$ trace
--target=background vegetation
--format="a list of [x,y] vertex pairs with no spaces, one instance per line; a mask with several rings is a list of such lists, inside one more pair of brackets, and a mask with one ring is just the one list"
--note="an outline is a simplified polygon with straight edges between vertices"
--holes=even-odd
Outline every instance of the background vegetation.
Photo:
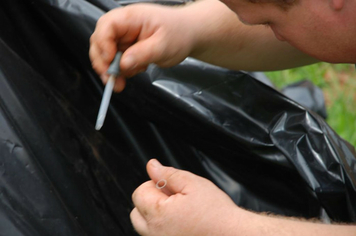
[[301,68],[282,71],[272,72],[265,73],[278,88],[281,88],[287,85],[301,80],[308,79],[323,90],[327,108],[328,115],[327,122],[340,136],[349,142],[356,148],[356,76],[355,65],[347,64],[337,64],[320,63],[307,66]]

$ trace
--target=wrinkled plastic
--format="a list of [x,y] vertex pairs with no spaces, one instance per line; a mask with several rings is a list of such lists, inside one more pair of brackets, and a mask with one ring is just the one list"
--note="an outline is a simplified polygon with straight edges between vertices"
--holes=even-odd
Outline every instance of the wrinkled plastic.
[[336,134],[319,115],[305,108],[274,89],[243,73],[213,66],[189,58],[174,68],[162,69],[151,64],[147,71],[130,79],[124,92],[113,96],[104,127],[100,132],[95,131],[94,126],[103,90],[100,80],[92,69],[88,58],[89,38],[99,16],[119,3],[107,0],[84,1],[80,0],[2,0],[0,6],[0,126],[0,233],[8,235],[135,235],[128,217],[133,205],[130,197],[135,188],[148,179],[145,169],[146,162],[154,156],[164,164],[188,170],[211,180],[229,195],[239,206],[256,211],[266,211],[288,216],[317,217],[325,221],[332,220],[348,222],[356,222],[355,169],[355,149]]
[[325,102],[322,90],[313,84],[310,80],[304,80],[287,86],[282,89],[282,93],[293,100],[297,101],[300,104],[314,111],[319,114],[319,115],[325,119],[327,118],[327,114]]

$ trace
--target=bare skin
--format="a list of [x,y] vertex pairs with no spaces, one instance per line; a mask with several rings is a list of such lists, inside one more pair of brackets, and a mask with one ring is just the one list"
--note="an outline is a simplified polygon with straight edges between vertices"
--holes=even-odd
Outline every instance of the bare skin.
[[[290,220],[286,218],[278,218],[261,215],[249,212],[236,206],[228,196],[208,180],[188,172],[168,167],[162,166],[158,161],[153,159],[147,165],[147,172],[152,180],[144,183],[136,189],[132,196],[135,207],[130,215],[133,225],[138,233],[145,236],[208,236],[212,235],[227,236],[258,236],[262,235],[267,236],[280,236],[278,235],[291,236],[319,235],[328,236],[356,236],[356,226],[340,225],[328,225],[295,220]],[[162,179],[167,180],[167,186],[161,190],[156,188],[155,184]]]
[[[203,0],[183,7],[167,7],[145,4],[137,4],[123,8],[112,10],[101,18],[91,39],[90,56],[93,67],[102,77],[103,83],[107,80],[106,71],[117,50],[124,51],[120,65],[122,73],[115,86],[116,91],[121,91],[125,88],[126,79],[144,70],[151,62],[163,67],[173,66],[190,56],[210,63],[237,70],[263,71],[285,69],[310,64],[320,60],[332,62],[349,62],[356,63],[356,45],[353,41],[356,37],[356,0],[297,0],[297,4],[286,12],[272,4],[254,4],[246,0],[226,0],[227,6],[217,0]],[[187,236],[228,235],[325,235],[356,236],[356,227],[343,225],[325,225],[259,215],[237,207],[228,196],[207,180],[191,173],[162,166],[153,160],[147,164],[147,170],[152,180],[145,183],[136,189],[133,195],[134,208],[131,214],[131,220],[137,232],[144,236],[177,235]],[[168,179],[168,185],[162,190],[155,189],[155,183],[161,179]]]
[[356,46],[352,40],[356,35],[356,17],[354,13],[356,9],[356,2],[351,0],[337,0],[317,1],[295,0],[295,4],[291,6],[288,10],[283,10],[279,7],[273,4],[253,4],[245,0],[224,0],[232,10],[234,10],[243,21],[250,25],[267,24],[272,30],[278,39],[285,41],[302,51],[322,61],[337,63],[356,63]]
[[318,61],[286,43],[278,40],[271,29],[264,26],[248,26],[241,23],[236,14],[221,2],[214,0],[204,0],[182,7],[168,7],[146,4],[137,4],[122,8],[112,10],[99,19],[96,29],[91,38],[90,56],[93,67],[102,77],[104,84],[107,79],[105,73],[117,50],[124,51],[121,63],[122,76],[117,81],[115,91],[121,91],[125,85],[125,77],[130,77],[144,70],[151,62],[163,67],[169,67],[177,64],[189,56],[217,65],[233,69],[252,71],[279,70],[313,63]]
[[[153,180],[145,183],[135,190],[132,196],[133,201],[136,206],[131,213],[131,220],[137,232],[143,235],[224,235],[224,231],[229,227],[234,226],[234,221],[238,221],[240,216],[239,213],[244,210],[238,208],[228,196],[209,181],[193,174],[188,172],[178,170],[171,167],[163,167],[157,160],[151,160],[147,165],[147,170],[150,176]],[[167,186],[161,190],[156,188],[155,183],[162,179],[167,180]]]

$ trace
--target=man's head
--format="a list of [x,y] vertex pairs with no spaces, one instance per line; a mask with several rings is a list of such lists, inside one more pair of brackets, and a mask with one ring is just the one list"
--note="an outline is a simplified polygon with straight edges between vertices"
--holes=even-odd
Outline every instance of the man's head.
[[223,0],[232,10],[236,12],[242,22],[249,25],[256,25],[263,24],[269,26],[279,40],[286,41],[300,50],[321,60],[332,62],[341,62],[356,63],[356,1],[352,0]]

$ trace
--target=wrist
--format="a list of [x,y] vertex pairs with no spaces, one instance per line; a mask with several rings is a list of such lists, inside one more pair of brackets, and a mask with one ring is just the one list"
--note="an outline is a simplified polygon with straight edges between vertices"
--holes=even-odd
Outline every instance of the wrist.
[[231,236],[235,236],[237,235],[242,236],[246,236],[259,235],[255,228],[260,228],[259,223],[259,218],[257,214],[248,211],[241,208],[235,205],[232,209],[230,208],[227,210],[225,215],[214,222],[213,229],[209,235]]
[[233,223],[232,227],[236,226],[233,230],[234,234],[230,234],[231,236],[237,234],[241,236],[246,236],[261,235],[262,232],[258,230],[261,229],[262,225],[264,225],[260,223],[262,222],[260,216],[257,214],[238,207],[236,208],[235,214],[237,215],[235,219],[235,226]]

